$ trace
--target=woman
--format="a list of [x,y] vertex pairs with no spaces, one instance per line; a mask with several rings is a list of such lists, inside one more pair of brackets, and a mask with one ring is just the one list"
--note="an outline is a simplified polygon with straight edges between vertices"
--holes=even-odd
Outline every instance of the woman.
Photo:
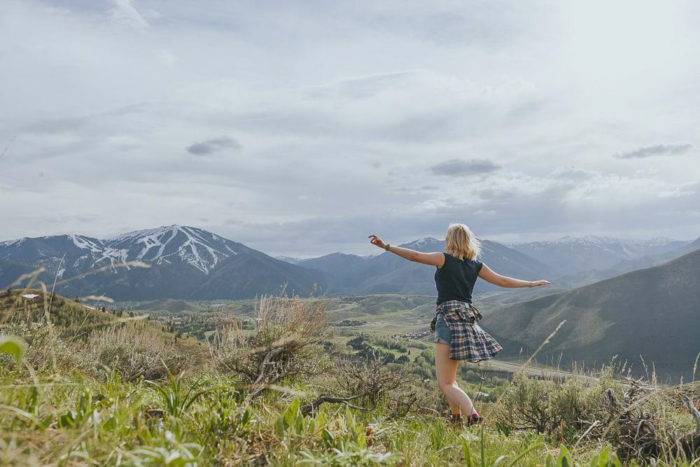
[[482,418],[475,409],[470,398],[456,383],[457,368],[460,360],[476,362],[493,358],[502,348],[496,340],[475,323],[481,316],[476,308],[471,304],[473,287],[478,276],[497,286],[510,288],[547,286],[549,282],[545,280],[527,281],[503,276],[493,271],[479,260],[480,243],[465,224],[451,224],[447,230],[444,252],[425,253],[390,245],[376,235],[370,235],[371,243],[403,258],[427,265],[436,266],[435,279],[438,294],[436,311],[436,315],[431,324],[436,336],[435,345],[435,361],[437,381],[449,404],[453,421],[460,421],[464,415],[467,424],[481,422]]

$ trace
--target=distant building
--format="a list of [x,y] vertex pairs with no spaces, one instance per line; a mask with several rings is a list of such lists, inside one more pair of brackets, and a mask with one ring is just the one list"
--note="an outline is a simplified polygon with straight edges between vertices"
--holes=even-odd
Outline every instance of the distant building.
[[21,294],[21,297],[30,302],[38,302],[41,300],[41,296],[38,294],[28,293],[24,293],[26,294]]

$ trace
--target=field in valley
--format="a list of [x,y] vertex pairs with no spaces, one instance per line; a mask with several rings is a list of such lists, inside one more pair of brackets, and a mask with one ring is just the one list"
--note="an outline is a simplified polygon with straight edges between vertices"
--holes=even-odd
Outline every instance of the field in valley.
[[[432,334],[429,330],[429,323],[434,314],[434,296],[424,295],[379,294],[366,296],[328,297],[322,298],[330,327],[329,340],[343,347],[351,340],[362,334],[374,339],[395,341],[410,351],[414,357],[432,346]],[[216,301],[159,300],[147,302],[126,302],[112,305],[116,308],[127,310],[137,314],[146,313],[167,326],[173,331],[191,335],[197,338],[205,340],[212,335],[220,321],[236,317],[242,320],[244,331],[253,332],[258,300]],[[500,359],[469,366],[483,372],[511,374],[520,371],[538,377],[545,375],[562,378],[570,376],[587,377],[577,369],[557,367],[557,361],[548,366],[532,361],[526,366],[522,365],[531,355],[523,353],[516,358]],[[512,294],[491,294],[478,302],[484,304],[481,309],[487,315],[499,306],[513,300]],[[533,293],[527,290],[520,295],[521,299],[531,297]],[[382,347],[386,351],[392,351],[391,347]],[[542,294],[541,290],[533,294]]]

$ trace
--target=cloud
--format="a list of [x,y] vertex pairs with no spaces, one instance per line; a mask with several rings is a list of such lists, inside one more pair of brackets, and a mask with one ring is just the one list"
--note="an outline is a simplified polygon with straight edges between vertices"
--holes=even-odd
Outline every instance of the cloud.
[[631,159],[652,157],[659,156],[676,156],[685,154],[694,147],[690,144],[672,144],[668,145],[664,144],[658,144],[639,148],[629,152],[615,154],[614,157],[622,159]]
[[22,129],[24,132],[38,134],[64,133],[74,131],[79,129],[87,123],[87,119],[79,117],[77,118],[70,117],[66,118],[59,118],[39,119],[28,124]]
[[476,193],[478,196],[480,198],[487,201],[499,201],[504,200],[511,199],[519,194],[510,189],[500,189],[486,188],[477,191]]
[[433,173],[437,175],[455,176],[456,177],[483,174],[494,172],[500,169],[502,167],[487,159],[473,159],[469,160],[457,159],[451,159],[435,165],[430,168]]
[[552,171],[550,175],[551,177],[560,179],[565,180],[569,180],[581,182],[582,181],[588,180],[596,176],[596,173],[591,171],[577,168],[569,167],[559,167]]
[[345,79],[338,82],[322,85],[312,86],[304,92],[309,99],[330,99],[334,98],[355,99],[365,99],[370,98],[382,92],[410,83],[410,79],[416,75],[422,74],[420,70],[408,70],[406,71],[378,74]]
[[201,156],[211,154],[225,149],[238,150],[242,147],[239,142],[232,138],[226,137],[221,137],[191,144],[191,145],[186,148],[187,152],[194,155]]

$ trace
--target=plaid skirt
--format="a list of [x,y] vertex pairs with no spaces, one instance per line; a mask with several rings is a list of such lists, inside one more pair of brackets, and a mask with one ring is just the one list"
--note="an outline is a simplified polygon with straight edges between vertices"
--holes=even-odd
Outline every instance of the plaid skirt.
[[441,314],[450,331],[451,335],[449,344],[450,350],[449,358],[453,360],[465,360],[473,363],[493,358],[498,352],[502,350],[502,346],[475,322],[482,317],[477,308],[467,302],[452,300],[436,305],[436,316],[431,324],[433,330],[437,315]]

